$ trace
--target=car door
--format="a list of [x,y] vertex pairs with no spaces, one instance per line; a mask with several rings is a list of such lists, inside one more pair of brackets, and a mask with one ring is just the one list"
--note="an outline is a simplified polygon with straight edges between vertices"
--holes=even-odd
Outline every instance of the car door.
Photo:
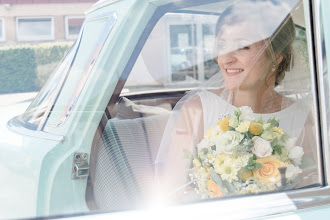
[[[303,89],[296,94],[279,86],[278,91],[287,96],[299,100],[308,93],[312,98],[309,103],[311,108],[309,142],[305,150],[311,153],[309,162],[302,170],[311,172],[302,177],[301,186],[285,191],[274,190],[269,192],[212,199],[191,199],[185,196],[185,190],[181,196],[186,199],[169,207],[165,207],[157,199],[155,177],[155,163],[169,117],[173,112],[174,107],[186,93],[197,88],[219,72],[219,67],[213,60],[216,21],[224,10],[234,2],[212,0],[204,1],[124,1],[100,1],[87,13],[85,27],[86,32],[77,43],[77,48],[85,48],[72,55],[72,59],[81,59],[73,74],[63,77],[63,83],[56,94],[55,105],[50,106],[39,130],[58,138],[55,142],[42,141],[39,149],[40,157],[30,157],[29,161],[38,161],[38,167],[26,173],[38,173],[32,181],[36,181],[30,189],[34,189],[32,194],[23,196],[19,207],[23,207],[25,201],[29,201],[34,207],[28,207],[27,217],[41,217],[71,215],[79,215],[75,218],[92,217],[82,215],[91,214],[93,218],[130,218],[139,216],[146,218],[201,218],[209,217],[248,218],[260,218],[309,216],[315,213],[322,215],[328,212],[327,208],[320,208],[329,204],[328,173],[328,92],[327,69],[328,33],[327,14],[322,11],[323,21],[321,25],[320,8],[325,11],[329,3],[316,1],[288,1],[295,24],[297,38],[294,46],[295,52],[295,68],[285,74],[289,77],[283,82],[294,85],[298,81]],[[175,68],[177,60],[173,61],[173,51],[179,48],[189,51],[190,55],[185,53],[183,58],[189,64]],[[33,145],[37,142],[25,138],[27,144]],[[34,200],[25,200],[32,195]],[[89,41],[99,35],[98,40]],[[24,116],[30,115],[28,110]],[[15,132],[13,123],[11,129]],[[73,68],[69,65],[65,68]]]

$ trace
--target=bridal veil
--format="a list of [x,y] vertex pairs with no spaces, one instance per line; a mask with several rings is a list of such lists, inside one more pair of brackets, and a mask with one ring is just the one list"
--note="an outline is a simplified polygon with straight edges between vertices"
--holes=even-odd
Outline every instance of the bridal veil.
[[[192,185],[187,173],[189,165],[185,159],[187,155],[196,153],[196,147],[212,124],[219,118],[227,114],[232,114],[236,107],[242,106],[235,106],[235,100],[244,93],[239,92],[258,84],[267,84],[263,94],[258,94],[253,98],[258,101],[262,100],[262,106],[256,114],[261,115],[266,119],[273,115],[277,116],[280,120],[280,125],[285,128],[287,133],[297,138],[297,144],[303,146],[306,154],[314,161],[316,160],[311,147],[315,145],[315,134],[314,130],[312,91],[309,68],[306,64],[308,59],[299,50],[306,50],[306,45],[297,39],[295,27],[296,22],[291,19],[302,7],[302,2],[298,0],[239,0],[234,2],[222,12],[216,26],[216,39],[214,45],[214,62],[218,63],[218,57],[244,50],[258,43],[260,45],[257,53],[249,57],[250,61],[249,66],[245,66],[244,72],[250,72],[250,76],[229,84],[225,74],[221,71],[199,86],[199,88],[189,92],[176,104],[169,119],[162,139],[160,148],[155,162],[156,168],[156,179],[162,192],[168,196],[186,193]],[[266,83],[267,78],[257,78],[253,74],[261,70],[268,76],[276,75],[274,85]],[[226,70],[229,75],[243,70],[233,68]],[[260,64],[264,56],[267,56],[268,61]],[[235,83],[235,88],[230,87]]]

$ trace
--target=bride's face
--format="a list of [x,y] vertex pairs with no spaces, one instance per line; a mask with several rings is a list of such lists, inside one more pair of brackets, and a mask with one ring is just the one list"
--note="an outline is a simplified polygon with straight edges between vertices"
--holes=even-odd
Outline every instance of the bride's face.
[[266,85],[266,82],[271,74],[271,70],[272,62],[267,55],[264,41],[258,37],[256,33],[251,33],[251,29],[243,23],[235,25],[225,25],[220,29],[222,30],[219,35],[217,45],[218,49],[218,63],[223,73],[226,88],[230,90],[257,90]]

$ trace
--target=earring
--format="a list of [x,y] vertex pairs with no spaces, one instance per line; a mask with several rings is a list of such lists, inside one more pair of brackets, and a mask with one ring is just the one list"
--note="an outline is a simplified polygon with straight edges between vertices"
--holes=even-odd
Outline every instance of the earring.
[[274,63],[271,68],[271,70],[273,73],[276,69],[276,67]]

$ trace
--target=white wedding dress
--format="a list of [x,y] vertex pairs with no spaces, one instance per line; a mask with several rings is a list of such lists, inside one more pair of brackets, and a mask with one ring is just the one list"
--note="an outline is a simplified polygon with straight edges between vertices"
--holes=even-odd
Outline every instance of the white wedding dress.
[[[156,178],[159,184],[163,187],[164,183],[173,182],[173,185],[169,184],[171,189],[166,189],[167,192],[175,193],[183,189],[187,184],[187,179],[184,180],[182,173],[186,172],[183,163],[182,147],[191,151],[201,139],[200,135],[202,131],[203,135],[209,128],[214,127],[216,123],[223,114],[228,114],[233,115],[237,107],[232,105],[226,100],[211,91],[205,90],[201,90],[186,100],[182,106],[174,112],[167,125],[156,161]],[[312,114],[312,109],[313,103],[311,97],[305,97],[291,102],[292,104],[278,112],[267,114],[254,114],[256,119],[261,115],[263,120],[267,120],[274,115],[279,122],[279,127],[283,129],[291,138],[297,138],[296,146],[303,146],[307,161],[306,165],[302,165],[304,175],[306,180],[297,186],[298,187],[314,184],[319,182],[319,178],[316,162],[317,154],[315,149],[316,143],[314,121],[309,119]],[[183,106],[196,97],[198,97],[200,103],[197,108],[201,108],[201,114],[197,114],[193,118],[191,113],[188,117],[182,116],[185,111]],[[187,125],[183,120],[193,121]],[[179,135],[183,133],[188,130],[182,137]],[[307,132],[305,127],[309,127]],[[201,126],[204,127],[201,132]],[[202,121],[202,125],[198,122]]]
[[[263,120],[267,120],[274,115],[276,119],[280,121],[280,126],[290,137],[294,137],[298,138],[302,133],[308,116],[310,111],[311,99],[306,98],[299,100],[286,108],[278,112],[267,114],[254,114],[257,118],[261,115]],[[214,93],[206,90],[205,90],[198,93],[202,104],[203,112],[204,129],[204,133],[210,128],[214,126],[218,119],[222,114],[228,113],[232,116],[237,108],[226,101]]]

